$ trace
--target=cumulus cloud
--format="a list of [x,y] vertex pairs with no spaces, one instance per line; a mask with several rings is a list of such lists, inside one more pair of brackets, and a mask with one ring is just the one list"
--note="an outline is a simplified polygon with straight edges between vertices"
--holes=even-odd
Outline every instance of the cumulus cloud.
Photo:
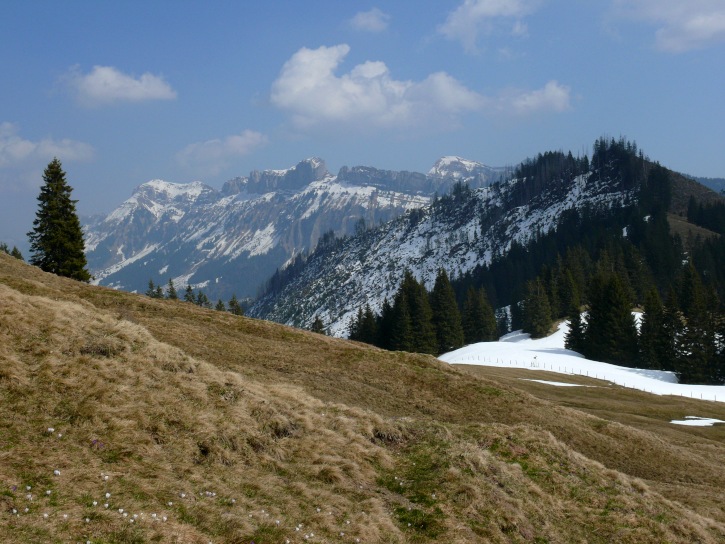
[[407,128],[426,125],[441,124],[445,127],[457,125],[462,114],[469,113],[497,113],[525,114],[544,111],[562,111],[569,107],[569,89],[551,81],[542,90],[513,93],[497,98],[488,97],[468,88],[449,74],[441,71],[431,74],[421,81],[406,81],[394,79],[385,63],[378,61],[367,61],[354,67],[347,73],[337,76],[336,71],[350,50],[347,44],[315,49],[302,48],[285,63],[277,79],[273,84],[270,98],[273,105],[289,112],[295,125],[301,128],[308,128],[318,125],[341,124],[355,128]]
[[656,47],[663,51],[678,53],[690,50],[704,48],[725,41],[725,3],[721,0],[689,0],[685,2],[678,0],[614,0],[615,13],[619,16],[631,19],[644,21],[656,25],[655,40]]
[[358,12],[350,21],[350,25],[354,28],[361,31],[376,33],[380,33],[387,29],[391,17],[377,8],[372,8],[371,10],[364,12]]
[[77,98],[82,104],[91,106],[121,102],[137,102],[153,100],[167,100],[176,99],[177,93],[161,76],[145,73],[136,78],[126,74],[111,66],[94,66],[90,73],[86,74],[81,73],[78,67],[72,68],[65,78],[66,82],[75,93]]
[[93,155],[93,148],[89,144],[69,139],[57,139],[47,138],[36,141],[27,140],[19,136],[17,128],[13,123],[3,122],[0,126],[0,167],[9,167],[38,162],[50,161],[53,157],[57,157],[63,161],[80,161],[89,160]]
[[[527,27],[520,19],[534,11],[538,4],[538,0],[463,0],[465,1],[449,14],[445,22],[438,27],[438,32],[453,41],[459,41],[467,52],[476,52],[479,34],[491,32],[502,20],[506,20],[506,27],[511,29],[511,34],[518,37],[527,35]],[[512,27],[508,21],[515,19]]]
[[214,139],[190,144],[176,154],[176,158],[181,165],[197,169],[201,169],[210,174],[215,175],[228,165],[229,161],[235,158],[247,155],[251,153],[268,142],[268,137],[258,132],[250,130],[244,130],[241,134],[228,136],[222,139]]
[[530,91],[512,91],[504,92],[499,99],[497,105],[498,110],[504,112],[523,116],[543,112],[563,112],[571,108],[570,87],[559,84],[557,81],[551,80],[541,89]]

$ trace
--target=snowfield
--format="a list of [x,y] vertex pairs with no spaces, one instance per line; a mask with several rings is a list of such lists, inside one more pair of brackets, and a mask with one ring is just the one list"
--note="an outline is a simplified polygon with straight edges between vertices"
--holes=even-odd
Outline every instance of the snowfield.
[[[673,395],[721,402],[725,402],[725,386],[715,386],[679,384],[673,372],[623,367],[586,359],[581,355],[565,348],[565,336],[568,331],[568,322],[562,322],[555,333],[545,338],[533,340],[530,335],[517,331],[501,337],[499,341],[478,343],[441,355],[439,359],[450,364],[458,364],[520,368],[586,376],[603,380],[614,384],[639,390],[658,395]],[[561,382],[551,382],[548,384],[558,386]]]

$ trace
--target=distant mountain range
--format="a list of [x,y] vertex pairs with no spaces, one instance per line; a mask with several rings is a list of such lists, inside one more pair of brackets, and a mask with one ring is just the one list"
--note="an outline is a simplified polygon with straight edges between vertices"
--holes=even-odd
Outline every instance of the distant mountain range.
[[336,176],[327,171],[324,161],[318,158],[307,159],[288,169],[258,171],[230,180],[218,191],[200,182],[180,184],[154,179],[137,187],[130,198],[107,216],[91,218],[85,226],[87,258],[95,283],[131,291],[145,292],[150,280],[163,285],[171,278],[178,290],[189,284],[204,291],[211,299],[254,296],[274,271],[296,255],[313,249],[322,236],[331,230],[336,236],[352,234],[358,229],[386,222],[408,211],[426,206],[436,194],[445,194],[459,180],[474,188],[484,187],[505,176],[505,169],[490,167],[458,157],[443,157],[427,173],[381,170],[367,166],[342,167]]

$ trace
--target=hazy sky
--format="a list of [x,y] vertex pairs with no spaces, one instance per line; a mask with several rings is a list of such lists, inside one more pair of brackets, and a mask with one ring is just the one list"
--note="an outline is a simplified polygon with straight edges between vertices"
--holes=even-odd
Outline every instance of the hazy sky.
[[725,177],[725,2],[721,0],[377,0],[373,3],[330,1],[73,1],[0,0],[0,241],[26,247],[25,233],[31,228],[43,169],[55,155],[63,162],[81,214],[108,212],[128,197],[135,186],[154,178],[178,182],[201,180],[217,188],[226,180],[255,169],[286,168],[311,155],[324,158],[330,170],[361,164],[396,170],[427,171],[440,156],[454,154],[495,166],[509,165],[546,150],[588,151],[599,135],[633,138],[649,156],[674,169],[700,176]]

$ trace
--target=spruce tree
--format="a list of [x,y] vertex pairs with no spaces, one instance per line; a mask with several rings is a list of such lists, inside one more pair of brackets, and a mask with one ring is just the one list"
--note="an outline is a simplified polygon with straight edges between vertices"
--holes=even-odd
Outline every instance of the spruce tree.
[[192,289],[191,285],[187,284],[184,295],[184,301],[187,302],[194,304],[196,303],[196,298],[194,294],[193,287]]
[[148,283],[148,287],[146,292],[144,294],[150,298],[155,298],[156,292],[156,288],[154,283],[152,279],[150,279]]
[[316,316],[311,326],[310,330],[313,332],[325,335],[324,324],[322,320],[319,316]]
[[424,285],[418,282],[408,269],[405,273],[400,289],[406,301],[411,325],[412,345],[408,351],[414,351],[420,353],[437,354],[437,340],[435,331],[432,320],[432,312],[428,299],[428,294]]
[[496,340],[498,334],[498,326],[494,312],[487,298],[483,289],[477,289],[470,287],[467,292],[461,317],[465,344],[470,344],[480,342]]
[[219,311],[224,312],[226,311],[226,307],[224,303],[221,299],[218,299],[218,300],[215,306],[215,310]]
[[243,314],[243,310],[235,294],[233,294],[228,304],[229,310],[233,315],[242,316]]
[[16,246],[13,246],[12,251],[11,249],[10,255],[17,259],[23,261],[24,259],[21,252],[20,251]]
[[585,331],[585,327],[581,315],[581,311],[579,305],[571,301],[568,313],[569,329],[565,336],[565,347],[570,350],[580,353],[584,353],[585,349],[584,345]]
[[526,295],[523,306],[523,331],[530,333],[533,338],[538,338],[546,336],[551,326],[552,319],[550,306],[548,296],[544,285],[539,277],[536,280],[528,282],[526,288]]
[[441,268],[438,273],[435,283],[430,295],[430,304],[432,312],[432,321],[436,332],[437,342],[437,353],[441,354],[461,347],[464,342],[464,338],[460,314],[453,290],[445,270]]
[[169,279],[167,289],[166,298],[172,300],[178,300],[178,294],[176,290],[173,282],[172,279]]
[[657,369],[662,368],[662,362],[660,358],[667,355],[663,351],[666,344],[664,324],[664,308],[660,297],[655,287],[651,289],[645,296],[644,305],[644,312],[641,319],[639,337],[640,355],[644,368]]
[[361,318],[359,322],[359,327],[358,332],[359,336],[358,340],[370,344],[375,344],[378,336],[376,317],[368,304],[367,303],[365,309],[361,314]]
[[408,301],[401,286],[396,294],[390,315],[389,348],[394,351],[414,351],[414,340],[412,323]]
[[75,207],[77,201],[71,199],[72,189],[67,182],[59,160],[55,157],[48,165],[43,173],[44,184],[37,199],[39,203],[32,229],[28,234],[30,240],[31,256],[30,263],[39,267],[44,271],[85,282],[90,281],[92,275],[86,270],[87,263],[84,251],[84,242],[81,226]]

